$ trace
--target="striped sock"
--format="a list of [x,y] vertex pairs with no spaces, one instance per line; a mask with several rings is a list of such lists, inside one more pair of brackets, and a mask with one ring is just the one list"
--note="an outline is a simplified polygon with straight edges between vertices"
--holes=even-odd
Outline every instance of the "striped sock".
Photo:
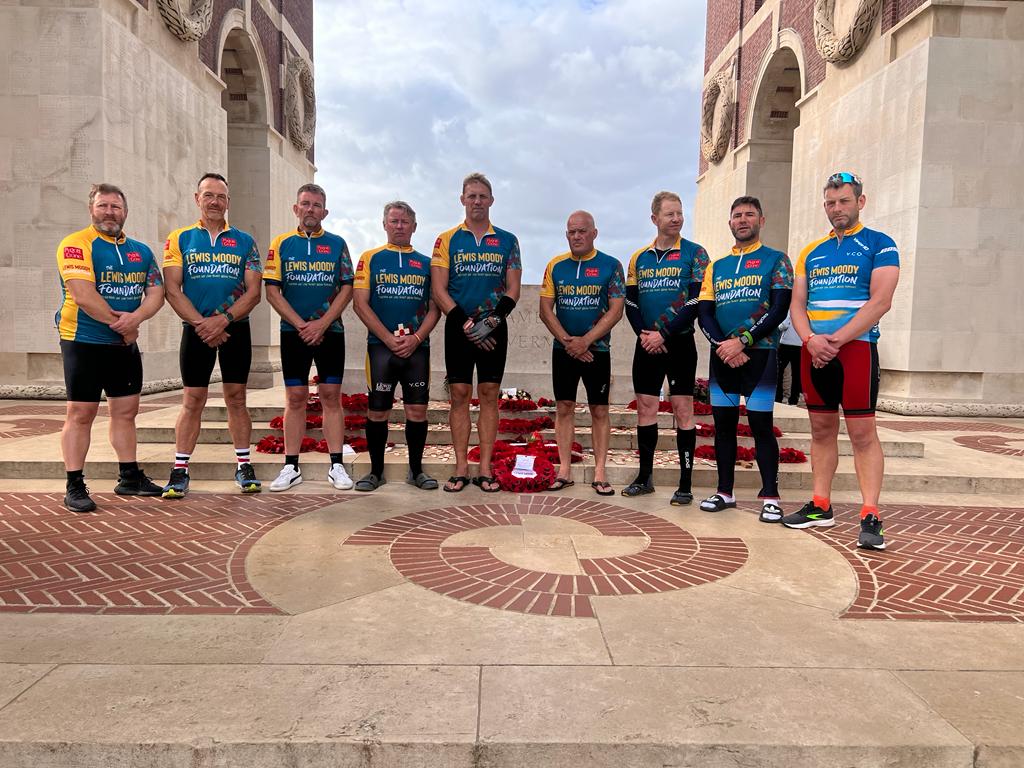
[[236,448],[235,453],[238,466],[242,466],[250,463],[250,448],[247,448],[242,449]]
[[173,468],[176,469],[183,469],[188,472],[190,458],[190,454],[177,452],[175,458]]

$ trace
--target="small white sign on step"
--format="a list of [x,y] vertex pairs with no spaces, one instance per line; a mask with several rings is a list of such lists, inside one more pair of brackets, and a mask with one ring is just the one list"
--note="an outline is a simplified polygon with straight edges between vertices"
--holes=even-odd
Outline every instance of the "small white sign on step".
[[517,455],[516,462],[511,474],[516,477],[521,478],[535,478],[537,474],[534,468],[534,463],[535,457],[528,455]]

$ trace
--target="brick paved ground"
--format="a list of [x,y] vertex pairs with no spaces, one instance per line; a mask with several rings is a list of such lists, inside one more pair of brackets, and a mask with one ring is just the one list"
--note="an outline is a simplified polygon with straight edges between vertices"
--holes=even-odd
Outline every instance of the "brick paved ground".
[[[713,581],[733,573],[745,563],[748,551],[740,538],[697,538],[660,517],[595,501],[522,495],[516,503],[480,504],[410,513],[369,526],[347,538],[346,545],[388,546],[393,565],[409,580],[435,592],[472,603],[522,613],[559,616],[594,617],[590,595],[631,595],[670,591]],[[646,537],[648,545],[637,555],[579,560],[585,574],[575,576],[524,569],[501,561],[486,547],[445,546],[446,539],[463,531],[521,524],[523,515],[555,516],[587,524],[606,536]]]
[[179,502],[127,499],[109,495],[95,495],[101,511],[87,515],[72,515],[62,507],[60,494],[0,493],[0,612],[53,612],[143,614],[236,614],[280,612],[251,588],[245,573],[245,558],[254,543],[275,526],[302,513],[347,500],[338,496],[293,495],[286,497],[193,494]]
[[901,505],[886,505],[884,511],[888,549],[881,553],[855,548],[859,521],[856,507],[836,507],[836,526],[821,534],[822,538],[844,555],[857,574],[858,595],[843,617],[916,620],[1024,622],[1024,509]]
[[904,432],[934,431],[939,432],[989,432],[1012,433],[1024,433],[1024,428],[1017,427],[1009,424],[967,421],[904,421],[879,419],[878,427]]

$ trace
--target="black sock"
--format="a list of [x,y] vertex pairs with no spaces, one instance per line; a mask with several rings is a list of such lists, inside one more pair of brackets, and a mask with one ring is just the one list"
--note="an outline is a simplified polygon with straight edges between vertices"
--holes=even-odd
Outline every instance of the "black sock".
[[642,484],[649,482],[653,471],[654,454],[657,446],[658,438],[658,424],[649,425],[637,427],[637,442],[639,453],[639,471],[635,482]]
[[755,441],[755,455],[762,481],[762,487],[759,498],[779,498],[778,484],[779,450],[778,443],[773,428],[773,414],[769,412],[756,412],[748,411],[748,419]]
[[125,476],[138,473],[139,466],[136,460],[131,462],[119,462],[119,473],[121,476]]
[[732,495],[734,487],[735,467],[737,451],[737,427],[739,419],[739,407],[713,407],[713,412],[715,431],[715,437],[714,441],[718,476],[718,490]]
[[696,440],[696,428],[685,429],[677,429],[676,434],[680,468],[679,490],[688,494],[691,490],[693,462]]
[[388,421],[376,421],[368,420],[365,429],[366,436],[371,462],[371,473],[379,477],[383,477],[384,467],[384,454],[386,446],[389,428]]
[[292,465],[297,471],[299,468],[299,455],[286,455],[284,463],[287,465]]
[[422,459],[428,431],[428,421],[412,421],[407,418],[405,426],[405,433],[408,450],[408,460],[411,473],[415,477],[422,472]]
[[329,455],[329,457],[331,464],[343,464],[343,453],[341,452],[336,453],[332,452]]
[[69,484],[73,484],[81,482],[84,482],[84,470],[76,470],[72,471],[66,471],[68,485]]

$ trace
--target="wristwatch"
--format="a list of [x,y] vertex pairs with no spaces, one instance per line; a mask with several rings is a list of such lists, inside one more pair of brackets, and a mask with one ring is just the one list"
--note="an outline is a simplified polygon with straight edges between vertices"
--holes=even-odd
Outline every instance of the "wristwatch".
[[745,347],[750,346],[754,343],[753,338],[749,331],[744,331],[739,337]]
[[226,310],[221,313],[228,319],[229,323],[234,322],[234,318],[230,310]]

